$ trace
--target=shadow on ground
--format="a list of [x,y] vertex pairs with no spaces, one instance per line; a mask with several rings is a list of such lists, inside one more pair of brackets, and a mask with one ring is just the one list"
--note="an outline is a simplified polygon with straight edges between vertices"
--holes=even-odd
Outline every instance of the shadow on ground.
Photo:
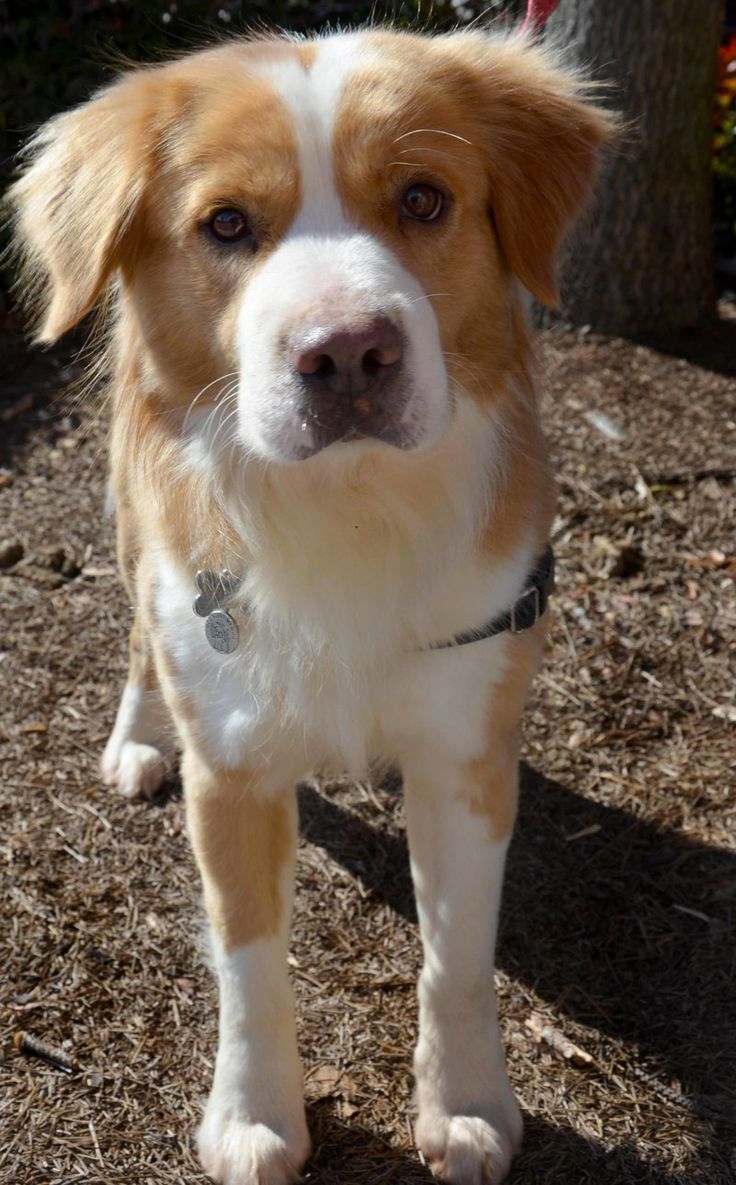
[[[710,848],[615,807],[597,804],[523,766],[520,818],[509,858],[497,966],[523,982],[573,1020],[634,1046],[644,1071],[666,1084],[680,1083],[681,1104],[712,1123],[727,1145],[736,1135],[736,1093],[728,1093],[736,1080],[736,1012],[733,986],[736,981],[736,952],[732,941],[736,887],[736,857],[726,851]],[[405,837],[383,833],[307,786],[299,789],[302,832],[357,878],[363,887],[412,922],[416,918]],[[519,1185],[556,1180],[555,1168],[575,1165],[580,1185],[620,1185],[621,1181],[674,1185],[681,1179],[657,1170],[624,1147],[608,1151],[565,1128],[529,1118],[525,1146],[511,1179]],[[415,1164],[394,1178],[388,1165],[385,1180],[429,1181]]]
[[[692,1185],[684,1178],[643,1163],[634,1151],[625,1147],[607,1150],[567,1128],[526,1115],[524,1148],[514,1164],[506,1185],[554,1185],[558,1182],[573,1181],[578,1185]],[[306,1167],[303,1179],[309,1185],[343,1185],[354,1180],[369,1180],[375,1185],[430,1185],[437,1180],[428,1168],[421,1164],[414,1153],[405,1154],[376,1138],[375,1132],[352,1122],[346,1123],[336,1117],[329,1104],[308,1105],[308,1120],[314,1144],[314,1153]]]
[[375,1131],[351,1119],[348,1123],[336,1116],[329,1100],[307,1104],[307,1117],[313,1145],[313,1152],[303,1174],[303,1180],[310,1185],[344,1185],[353,1180],[371,1181],[379,1185],[390,1182],[403,1185],[429,1185],[437,1179],[418,1160],[414,1153],[404,1154],[378,1137]]

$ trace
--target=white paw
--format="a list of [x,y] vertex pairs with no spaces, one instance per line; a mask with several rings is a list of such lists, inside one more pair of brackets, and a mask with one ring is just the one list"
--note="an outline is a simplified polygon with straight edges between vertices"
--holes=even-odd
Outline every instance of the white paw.
[[127,798],[152,797],[157,792],[171,767],[175,748],[170,719],[160,693],[129,681],[122,694],[113,730],[105,748],[101,763],[101,774],[105,783],[118,789]]
[[170,765],[169,757],[155,746],[130,740],[119,741],[113,733],[105,749],[101,763],[101,771],[103,780],[107,785],[115,787],[123,796],[130,798],[144,797],[149,798],[154,796],[164,780]]
[[505,1180],[513,1158],[521,1144],[522,1122],[520,1113],[515,1101],[504,1100],[504,1106],[484,1108],[485,1115],[447,1115],[435,1110],[419,1116],[415,1129],[416,1141],[435,1173],[449,1185],[498,1185]]
[[292,1185],[299,1180],[301,1169],[309,1154],[310,1141],[303,1117],[299,1130],[283,1136],[264,1123],[250,1123],[237,1119],[223,1119],[209,1107],[197,1136],[200,1160],[203,1168],[219,1185]]

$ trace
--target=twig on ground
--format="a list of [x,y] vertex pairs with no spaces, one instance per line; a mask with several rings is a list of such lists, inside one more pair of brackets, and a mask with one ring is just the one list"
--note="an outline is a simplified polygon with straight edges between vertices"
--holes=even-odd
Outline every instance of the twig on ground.
[[77,1071],[79,1067],[77,1059],[62,1049],[51,1045],[35,1035],[21,1030],[15,1033],[14,1038],[15,1048],[24,1055],[38,1057],[66,1073],[71,1074]]

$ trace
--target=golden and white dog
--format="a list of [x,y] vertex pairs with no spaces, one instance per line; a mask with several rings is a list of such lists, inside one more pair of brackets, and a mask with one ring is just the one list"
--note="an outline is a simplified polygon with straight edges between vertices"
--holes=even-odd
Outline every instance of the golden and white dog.
[[544,624],[438,650],[432,644],[483,624],[514,604],[547,542],[554,498],[537,413],[522,289],[555,303],[554,250],[594,181],[596,150],[613,128],[613,119],[586,101],[577,83],[531,42],[474,32],[435,37],[371,30],[302,41],[279,37],[242,40],[126,75],[83,106],[46,124],[31,145],[29,167],[12,192],[30,285],[43,302],[40,342],[53,342],[110,292],[111,464],[121,567],[135,609],[129,678],[103,762],[104,778],[128,796],[156,791],[177,742],[181,749],[188,824],[203,883],[220,991],[220,1039],[212,1090],[198,1137],[203,1166],[226,1185],[279,1185],[296,1179],[309,1151],[287,961],[297,823],[294,783],[315,768],[361,772],[372,758],[390,759],[403,769],[411,858],[425,958],[419,986],[420,1032],[415,1057],[418,1145],[446,1181],[467,1185],[501,1181],[519,1144],[522,1120],[505,1072],[493,986],[494,942],[504,860],[516,810],[518,721],[543,643]]

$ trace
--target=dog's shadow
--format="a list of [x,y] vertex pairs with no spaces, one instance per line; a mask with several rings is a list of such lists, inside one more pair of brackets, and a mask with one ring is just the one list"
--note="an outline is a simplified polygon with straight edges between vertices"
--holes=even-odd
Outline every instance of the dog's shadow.
[[[680,1095],[680,1104],[713,1123],[717,1138],[736,1135],[736,1010],[733,1006],[736,958],[732,937],[736,894],[736,855],[703,845],[616,807],[597,804],[523,766],[520,818],[509,857],[497,965],[580,1024],[635,1047],[640,1068],[666,1090]],[[413,923],[416,917],[405,838],[379,830],[310,787],[299,788],[302,834],[348,870],[364,886]],[[550,1181],[620,1185],[624,1181],[672,1185],[681,1180],[642,1162],[630,1148],[607,1150],[566,1128],[529,1118],[524,1148],[511,1179],[519,1185]],[[387,1175],[374,1180],[429,1181],[431,1177],[415,1160],[395,1165],[385,1160]],[[319,1182],[345,1180],[329,1162],[320,1171]],[[723,1183],[733,1179],[724,1158]]]
[[[672,1176],[655,1166],[644,1165],[633,1150],[624,1146],[608,1149],[566,1127],[554,1125],[536,1117],[525,1116],[524,1146],[511,1171],[506,1185],[685,1185],[684,1178]],[[307,1105],[308,1121],[315,1149],[302,1177],[306,1185],[349,1185],[357,1180],[376,1185],[431,1185],[438,1180],[413,1151],[402,1151],[381,1140],[373,1130],[352,1121],[347,1123],[336,1116],[327,1100]]]

